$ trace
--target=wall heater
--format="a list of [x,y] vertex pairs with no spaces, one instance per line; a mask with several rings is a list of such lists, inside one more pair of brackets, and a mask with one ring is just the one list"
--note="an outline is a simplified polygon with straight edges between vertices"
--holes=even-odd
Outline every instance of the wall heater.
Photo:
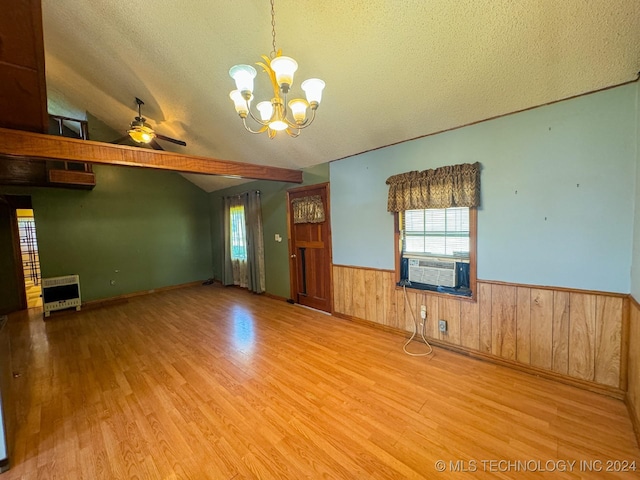
[[54,277],[42,279],[42,287],[44,316],[49,318],[51,311],[61,310],[74,307],[78,312],[81,308],[81,298],[79,280],[79,275],[68,275],[66,276]]

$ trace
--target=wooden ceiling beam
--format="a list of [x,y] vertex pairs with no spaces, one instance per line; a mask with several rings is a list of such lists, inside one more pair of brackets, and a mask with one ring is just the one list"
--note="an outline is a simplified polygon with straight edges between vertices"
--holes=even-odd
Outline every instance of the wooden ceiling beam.
[[47,135],[16,130],[0,128],[0,154],[14,158],[22,158],[42,160],[64,160],[106,165],[116,165],[160,169],[186,173],[230,176],[251,179],[280,181],[294,183],[302,183],[302,171],[290,169],[223,160],[119,145]]

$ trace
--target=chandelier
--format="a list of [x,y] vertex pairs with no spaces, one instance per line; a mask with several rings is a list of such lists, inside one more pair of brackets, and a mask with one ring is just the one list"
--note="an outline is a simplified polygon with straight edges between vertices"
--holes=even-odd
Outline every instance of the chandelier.
[[[297,61],[282,54],[281,50],[276,50],[276,40],[274,0],[271,0],[272,36],[273,50],[269,57],[262,55],[264,62],[257,63],[270,78],[273,87],[274,97],[269,101],[262,101],[256,105],[259,117],[255,116],[251,109],[251,103],[253,99],[254,78],[257,74],[256,69],[249,65],[235,65],[230,69],[229,74],[235,81],[237,88],[230,93],[230,98],[234,103],[236,111],[242,120],[245,129],[251,133],[258,134],[266,131],[272,140],[278,131],[285,131],[290,137],[297,137],[303,129],[307,127],[314,121],[316,111],[321,101],[322,91],[325,86],[324,81],[316,78],[309,79],[302,82],[301,87],[306,96],[306,100],[299,98],[292,99],[287,104],[287,96],[293,84],[294,74],[298,67]],[[248,116],[257,123],[259,129],[253,130],[247,123]],[[307,116],[307,109],[311,111]],[[288,118],[290,112],[292,119]]]

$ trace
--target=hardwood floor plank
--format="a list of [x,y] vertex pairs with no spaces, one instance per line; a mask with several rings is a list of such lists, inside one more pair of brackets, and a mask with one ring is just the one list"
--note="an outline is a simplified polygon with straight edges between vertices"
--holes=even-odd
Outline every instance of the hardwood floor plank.
[[[0,480],[51,478],[96,479],[272,479],[333,478],[337,479],[542,478],[539,472],[495,472],[480,468],[474,473],[451,472],[457,461],[501,460],[588,460],[625,459],[640,461],[640,454],[624,402],[437,348],[431,357],[411,357],[402,352],[404,337],[233,288],[198,286],[132,298],[126,302],[71,314],[54,314],[46,323],[35,310],[10,316],[13,370],[21,375],[13,379],[18,419],[12,467]],[[532,363],[546,358],[551,352],[536,353],[536,322],[542,321],[540,335],[551,326],[551,317],[537,312],[536,293],[531,294]],[[427,303],[428,318],[459,317],[463,314],[415,292],[409,299],[414,308]],[[481,322],[491,318],[490,300],[474,309],[473,330],[460,335],[476,344]],[[375,296],[385,313],[392,306],[403,315],[389,322],[407,321],[399,289],[392,300]],[[602,479],[601,472],[556,472],[553,478]],[[435,471],[438,459],[446,462],[447,472]],[[631,473],[610,478],[635,478]],[[492,328],[485,324],[484,340]]]

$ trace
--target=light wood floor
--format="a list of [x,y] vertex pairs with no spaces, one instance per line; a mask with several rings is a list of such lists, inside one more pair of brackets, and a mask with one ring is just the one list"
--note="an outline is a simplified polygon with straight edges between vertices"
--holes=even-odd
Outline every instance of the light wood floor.
[[[623,402],[438,349],[432,359],[404,355],[401,337],[279,301],[213,285],[170,291],[131,299],[128,303],[53,316],[46,322],[33,313],[9,317],[13,340],[13,370],[22,375],[13,380],[18,396],[18,420],[13,467],[0,480],[29,479],[244,479],[255,478],[272,479],[535,478],[637,478],[636,474],[581,473],[580,462],[620,460],[640,462],[640,455]],[[578,461],[568,473],[522,472],[523,465],[549,470],[558,461]],[[458,466],[470,468],[475,460],[476,472],[451,473],[451,462],[466,461]],[[444,459],[447,473],[437,473],[436,461]],[[520,470],[498,461],[523,461]]]

